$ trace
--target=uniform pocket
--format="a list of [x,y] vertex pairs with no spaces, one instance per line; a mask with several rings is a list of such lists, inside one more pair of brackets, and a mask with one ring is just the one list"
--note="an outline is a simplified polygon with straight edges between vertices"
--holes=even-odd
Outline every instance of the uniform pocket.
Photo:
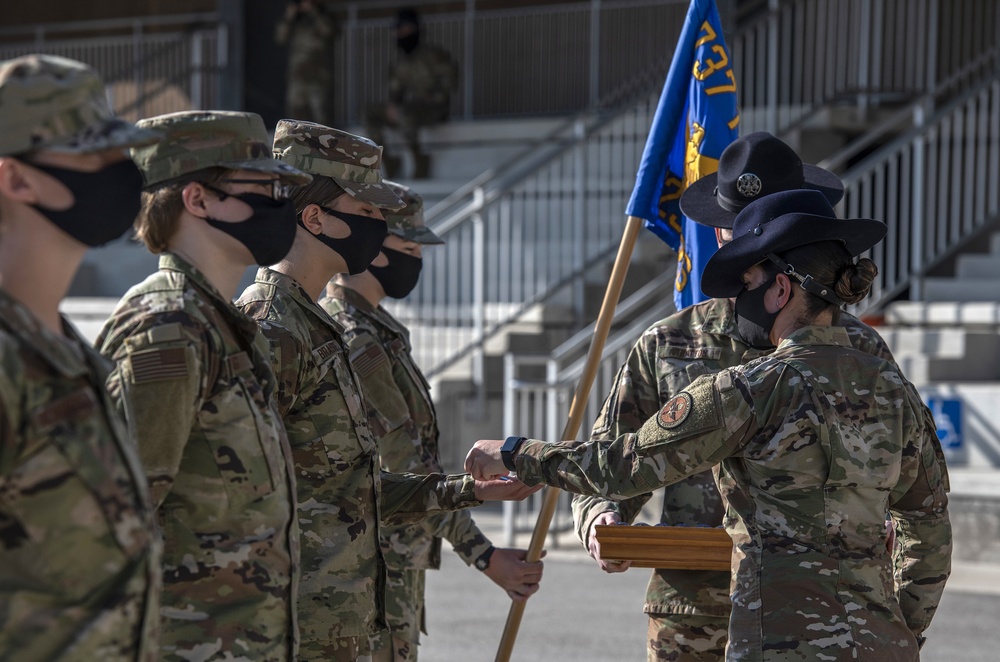
[[232,377],[228,385],[205,402],[198,414],[199,423],[214,458],[217,470],[232,508],[236,509],[273,492],[281,479],[280,439],[274,426],[278,423],[269,411],[266,415],[254,395],[261,390],[251,372],[245,372]]

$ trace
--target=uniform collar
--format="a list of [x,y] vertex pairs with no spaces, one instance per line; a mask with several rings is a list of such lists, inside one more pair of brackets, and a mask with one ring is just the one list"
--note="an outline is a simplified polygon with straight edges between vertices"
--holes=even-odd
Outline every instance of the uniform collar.
[[177,254],[166,252],[159,257],[159,270],[173,271],[183,274],[189,283],[202,292],[209,301],[218,310],[232,323],[235,328],[244,334],[251,340],[255,338],[257,331],[257,326],[255,322],[236,308],[231,301],[225,299],[217,289],[200,270]]
[[310,296],[298,282],[292,277],[267,267],[260,267],[255,278],[255,282],[273,287],[286,295],[298,304],[302,308],[310,312],[325,324],[332,327],[335,331],[342,334],[342,328]]
[[722,335],[730,337],[745,343],[738,332],[733,303],[728,299],[710,299],[704,304],[697,304],[696,313],[699,328],[702,332],[713,335]]
[[[47,328],[24,306],[5,291],[0,288],[0,324],[16,337],[26,346],[31,348],[56,371],[65,377],[74,378],[86,375],[91,371],[84,357],[88,345],[64,316],[62,320],[66,338],[61,338]],[[75,342],[79,351],[75,351],[71,343]]]
[[839,326],[805,326],[793,331],[779,344],[778,349],[783,348],[787,345],[813,346],[828,345],[849,348],[853,347],[846,329]]
[[373,313],[376,309],[365,297],[355,290],[340,284],[334,284],[332,290],[331,298],[341,299],[345,301],[362,312],[369,314]]

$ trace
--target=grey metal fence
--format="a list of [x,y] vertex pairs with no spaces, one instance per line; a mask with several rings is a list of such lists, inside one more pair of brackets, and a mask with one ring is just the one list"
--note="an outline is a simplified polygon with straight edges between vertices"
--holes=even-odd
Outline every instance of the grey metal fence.
[[[570,403],[577,384],[582,375],[593,332],[592,324],[578,333],[547,355],[538,355],[507,353],[504,358],[504,384],[503,435],[520,435],[549,440],[558,440],[568,416]],[[625,361],[635,341],[649,326],[673,312],[672,289],[674,275],[668,270],[635,292],[617,307],[615,318],[618,327],[604,347],[593,387],[587,399],[583,423],[576,439],[589,439],[590,425],[596,420],[620,367]],[[540,493],[520,503],[504,503],[504,524],[505,544],[516,544],[515,535],[533,530],[542,498]],[[572,523],[570,508],[571,495],[562,493],[550,531],[554,535],[571,529]],[[551,544],[559,539],[553,536]]]
[[541,145],[531,159],[522,160],[517,166],[439,207],[434,230],[448,243],[428,252],[419,286],[404,302],[394,302],[389,310],[414,330],[415,356],[431,377],[463,358],[481,359],[483,343],[499,329],[543,301],[561,303],[571,325],[582,326],[584,284],[590,270],[600,267],[619,245],[624,224],[624,207],[634,182],[634,168],[640,157],[657,97],[610,117],[583,116]]
[[100,73],[107,87],[111,102],[117,113],[131,120],[179,110],[222,107],[221,78],[228,65],[228,28],[216,13],[170,15],[157,17],[35,25],[0,29],[0,60],[32,53],[44,53],[63,56],[87,63]]
[[[461,81],[453,99],[452,116],[466,119],[495,117],[574,113],[586,107],[611,106],[637,91],[646,92],[650,81],[664,76],[687,9],[688,0],[595,0],[511,9],[481,9],[474,0],[467,0],[464,11],[424,15],[423,38],[446,49],[461,66]],[[366,106],[386,99],[385,78],[398,53],[387,18],[358,18],[366,9],[412,5],[405,2],[369,2],[352,2],[346,6],[347,16],[334,53],[335,116],[349,124],[359,121]]]
[[810,118],[816,110],[833,104],[851,102],[863,118],[866,109],[878,105],[906,103],[915,97],[933,91],[960,73],[964,85],[974,84],[978,78],[990,75],[997,67],[996,57],[983,55],[993,50],[1000,34],[1000,4],[990,0],[771,0],[774,11],[736,36],[730,44],[743,112],[743,131],[766,129],[778,135]]
[[873,250],[872,257],[881,269],[871,297],[861,307],[876,309],[908,290],[911,301],[921,299],[921,279],[928,270],[942,263],[971,242],[1000,216],[1000,191],[996,184],[1000,179],[1000,77],[994,77],[953,101],[931,118],[923,119],[921,108],[917,107],[917,126],[858,165],[843,177],[846,189],[841,212],[849,217],[866,217],[884,220],[889,226],[887,238]]

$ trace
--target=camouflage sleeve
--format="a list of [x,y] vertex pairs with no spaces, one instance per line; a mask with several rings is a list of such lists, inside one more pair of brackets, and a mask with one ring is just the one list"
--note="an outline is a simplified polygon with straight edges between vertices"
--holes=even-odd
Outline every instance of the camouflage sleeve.
[[176,313],[172,313],[169,323],[156,316],[146,316],[124,336],[111,334],[107,337],[101,349],[102,354],[117,363],[107,380],[109,393],[123,411],[133,437],[137,440],[140,457],[146,473],[155,507],[159,506],[172,488],[195,418],[201,406],[205,384],[203,380],[204,343],[201,325],[190,317],[180,321]]
[[896,531],[897,545],[897,573],[899,577],[898,597],[903,616],[909,629],[922,641],[922,634],[933,618],[950,573],[952,545],[952,530],[948,513],[948,475],[932,415],[924,406],[923,437],[918,451],[911,454],[904,452],[903,476],[909,473],[915,474],[915,479],[903,495],[893,495],[890,510]]
[[637,433],[629,433],[610,441],[569,442],[549,443],[531,440],[524,443],[515,460],[518,477],[528,485],[543,483],[573,492],[623,500],[646,493],[712,467],[736,453],[748,441],[756,425],[749,388],[744,379],[727,370],[717,374],[701,376],[663,407],[659,413],[648,420]]
[[283,327],[270,321],[261,321],[258,326],[268,345],[271,367],[275,377],[275,387],[273,396],[281,417],[285,418],[298,399],[298,394],[304,391],[303,376],[311,353],[296,336]]
[[[640,338],[632,348],[625,363],[621,367],[592,431],[591,440],[608,440],[639,430],[650,417],[658,411],[660,399],[656,370],[649,357],[652,350],[645,348],[644,338]],[[603,497],[576,495],[572,503],[575,530],[582,543],[586,546],[593,521],[604,512],[616,512],[624,522],[633,522],[651,495],[647,493],[621,502],[616,502]]]
[[448,540],[456,554],[469,566],[493,544],[478,527],[468,510],[458,510],[449,512],[435,513],[428,516],[421,522],[422,526],[430,535]]
[[448,511],[477,506],[483,504],[474,497],[475,482],[468,474],[456,475],[431,474],[424,475],[383,472],[381,474],[381,518],[385,524],[405,524],[417,522],[425,518],[430,512]]

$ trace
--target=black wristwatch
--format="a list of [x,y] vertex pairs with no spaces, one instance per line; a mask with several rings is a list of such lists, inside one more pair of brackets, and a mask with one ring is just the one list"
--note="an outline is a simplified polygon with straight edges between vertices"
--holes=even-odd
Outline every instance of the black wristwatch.
[[516,466],[514,460],[515,456],[523,442],[526,441],[527,437],[509,436],[505,441],[500,450],[501,458],[504,465],[509,471],[516,471]]
[[489,567],[492,554],[495,550],[495,546],[491,546],[474,561],[474,566],[481,571],[485,571]]

